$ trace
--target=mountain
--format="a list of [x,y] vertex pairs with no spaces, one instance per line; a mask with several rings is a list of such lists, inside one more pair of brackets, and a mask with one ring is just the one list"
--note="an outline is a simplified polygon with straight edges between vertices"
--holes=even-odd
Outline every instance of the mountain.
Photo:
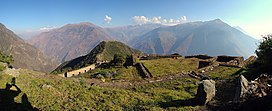
[[39,71],[45,72],[49,72],[53,70],[56,66],[57,64],[52,60],[47,57],[40,51],[36,48],[27,43],[23,40],[20,38],[10,30],[6,28],[3,24],[0,23],[0,51],[8,55],[12,55],[14,60],[14,63],[10,64],[14,67],[17,68],[26,68]]
[[105,40],[112,40],[112,38],[106,33],[104,29],[91,23],[83,22],[82,23],[76,24],[69,24],[64,26],[60,28],[54,29],[47,32],[44,32],[35,37],[31,40],[30,41],[31,44],[40,49],[46,54],[56,58],[61,63],[86,54],[91,51],[94,47],[102,41]]
[[106,32],[112,37],[116,40],[126,43],[128,43],[136,37],[140,36],[152,30],[163,26],[164,25],[158,24],[145,24],[141,25],[132,25],[116,27],[109,28],[105,28]]
[[247,57],[253,54],[256,47],[257,40],[253,38],[230,26],[219,19],[215,19],[215,20],[203,22],[193,22],[181,24],[173,26],[165,27],[161,27],[153,30],[141,36],[134,39],[134,43],[132,45],[134,48],[142,51],[146,53],[155,54],[164,54],[179,53],[183,55],[205,54],[212,55],[238,55]]
[[113,58],[115,54],[127,55],[136,54],[141,54],[142,52],[129,47],[125,44],[117,41],[104,41],[99,44],[90,52],[86,55],[79,57],[69,61],[65,62],[58,67],[55,71],[67,68],[69,67],[73,69],[86,66],[87,65],[96,63],[106,61],[111,61]]

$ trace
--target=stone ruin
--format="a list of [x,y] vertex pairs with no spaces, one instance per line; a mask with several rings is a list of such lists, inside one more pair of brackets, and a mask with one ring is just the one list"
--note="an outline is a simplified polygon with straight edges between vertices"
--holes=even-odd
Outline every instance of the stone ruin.
[[219,62],[219,65],[222,66],[237,67],[243,67],[244,65],[244,58],[239,56],[217,56],[217,57],[216,61]]
[[[194,57],[201,59],[202,60],[199,60],[199,65],[198,67],[199,71],[197,72],[204,73],[202,72],[212,71],[214,67],[222,66],[233,67],[238,67],[240,68],[244,66],[244,59],[243,57],[231,56],[218,56],[210,58],[209,56],[205,56],[201,55],[202,56],[197,55],[199,56],[191,56],[189,57]],[[205,58],[203,59],[200,58]]]
[[185,58],[196,58],[204,60],[210,59],[214,58],[214,57],[206,55],[193,55],[191,56],[185,56]]
[[237,102],[242,102],[251,99],[257,98],[264,97],[268,95],[272,95],[272,77],[267,76],[266,74],[262,74],[262,75],[254,80],[249,82],[242,74],[239,79],[238,86],[237,85],[234,101]]

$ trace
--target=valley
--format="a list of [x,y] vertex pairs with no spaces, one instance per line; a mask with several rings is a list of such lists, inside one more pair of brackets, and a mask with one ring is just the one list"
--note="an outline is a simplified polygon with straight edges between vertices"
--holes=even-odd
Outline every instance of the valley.
[[247,2],[239,0],[231,1],[201,1],[195,2],[178,0],[174,1],[158,0],[154,1],[150,0],[124,1],[120,0],[112,1],[84,0],[70,1],[56,0],[37,1],[31,0],[25,1],[3,0],[1,4],[0,29],[0,111],[137,111],[272,111],[272,58],[272,35],[268,33],[272,26],[270,22],[270,12],[266,11],[271,7],[267,1],[257,2]]

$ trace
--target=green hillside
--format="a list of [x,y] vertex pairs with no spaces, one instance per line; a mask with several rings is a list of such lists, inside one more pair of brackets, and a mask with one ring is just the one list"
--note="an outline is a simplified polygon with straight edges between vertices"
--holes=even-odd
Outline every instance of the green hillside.
[[[32,108],[27,106],[25,102],[22,102],[24,93],[27,95],[28,101],[31,106],[40,110],[152,110],[156,111],[161,110],[182,110],[186,109],[194,110],[198,107],[175,107],[167,109],[161,107],[161,103],[165,103],[169,102],[173,100],[181,100],[193,98],[195,96],[198,82],[198,80],[190,78],[177,79],[172,81],[149,84],[138,86],[133,87],[135,88],[116,88],[108,86],[109,87],[102,87],[94,85],[92,86],[90,81],[88,79],[80,78],[64,78],[52,75],[44,75],[43,73],[35,72],[28,70],[20,70],[20,75],[16,79],[16,84],[22,92],[18,96],[14,98],[16,103],[22,104],[26,110]],[[12,76],[6,74],[0,73],[0,90],[4,89],[6,83],[10,83]]]
[[142,54],[142,52],[129,47],[123,43],[115,41],[103,41],[99,44],[88,54],[87,55],[76,58],[70,61],[65,62],[56,68],[54,72],[60,72],[67,68],[72,69],[76,69],[92,64],[96,63],[108,61],[106,62],[113,60],[114,55],[117,54],[125,56],[135,54]]

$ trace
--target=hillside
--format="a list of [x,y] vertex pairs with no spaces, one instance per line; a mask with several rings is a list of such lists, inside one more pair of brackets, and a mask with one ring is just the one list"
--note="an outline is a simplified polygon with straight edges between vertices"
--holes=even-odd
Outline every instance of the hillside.
[[91,64],[100,62],[111,61],[113,58],[115,54],[127,55],[136,54],[141,54],[141,52],[132,48],[131,48],[123,43],[115,41],[104,41],[100,43],[95,47],[95,48],[86,55],[84,56],[79,57],[69,61],[65,62],[58,67],[55,71],[67,68],[69,68],[69,67],[73,69],[86,66]]
[[[21,107],[28,110],[34,109],[43,110],[155,110],[153,111],[162,110],[218,110],[218,107],[227,110],[229,102],[233,100],[238,76],[244,72],[243,68],[220,66],[214,67],[214,69],[204,73],[216,82],[216,96],[206,105],[198,105],[194,103],[194,99],[197,95],[198,86],[200,82],[200,80],[194,77],[190,76],[190,72],[200,70],[196,68],[201,59],[195,58],[182,58],[161,58],[150,60],[138,60],[138,62],[144,63],[146,66],[154,76],[150,78],[143,78],[136,72],[132,71],[130,72],[131,67],[126,68],[122,67],[113,67],[108,69],[98,68],[79,76],[68,78],[33,71],[25,69],[21,69],[15,70],[19,73],[14,80],[16,80],[15,84],[21,91],[17,97],[13,97],[15,101],[9,103],[16,103],[16,106],[8,107],[14,109]],[[6,88],[5,84],[10,82],[14,75],[0,71],[0,92]],[[111,72],[115,70],[118,73],[117,76],[107,77],[104,74],[106,81],[93,76],[92,74],[98,74],[95,72],[102,72],[107,71]],[[4,108],[7,103],[0,103],[0,110]],[[17,91],[14,87],[10,90]],[[235,107],[230,106],[230,109],[235,109]]]
[[142,35],[152,30],[163,26],[164,25],[158,24],[145,24],[141,25],[133,25],[123,26],[117,27],[105,28],[106,32],[113,38],[116,40],[123,42],[128,44],[129,42],[130,41],[137,37]]
[[6,28],[3,24],[0,23],[0,51],[8,55],[12,55],[14,61],[11,65],[16,68],[26,68],[39,71],[45,72],[49,72],[53,70],[56,66],[57,64],[51,59],[50,59],[43,54],[45,53],[43,53],[36,48],[27,43],[16,35],[10,30]]
[[89,52],[98,44],[102,41],[105,40],[111,40],[111,37],[106,33],[104,29],[91,23],[83,22],[84,23],[74,24],[70,24],[63,26],[63,27],[48,31],[49,32],[44,32],[39,35],[31,40],[30,43],[39,49],[40,49],[46,54],[57,59],[59,63],[73,59],[77,57],[85,55]]
[[155,54],[164,54],[179,53],[183,55],[208,54],[213,56],[218,55],[230,55],[243,56],[247,57],[254,54],[254,49],[255,51],[256,47],[257,40],[253,39],[253,38],[230,26],[219,19],[215,19],[215,20],[203,22],[192,22],[166,27],[161,27],[153,30],[143,35],[132,40],[132,45],[133,47],[146,53]]

